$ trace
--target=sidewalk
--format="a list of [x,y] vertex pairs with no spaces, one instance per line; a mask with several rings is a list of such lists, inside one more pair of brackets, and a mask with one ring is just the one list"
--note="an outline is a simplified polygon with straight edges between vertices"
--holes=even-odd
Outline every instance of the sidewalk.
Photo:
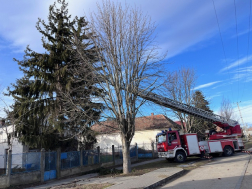
[[[168,180],[173,178],[183,173],[183,169],[175,167],[172,167],[168,168],[163,168],[138,176],[116,177],[111,177],[97,178],[98,174],[89,174],[81,176],[69,178],[62,180],[54,180],[42,185],[29,188],[30,189],[46,189],[51,188],[56,186],[70,184],[75,182],[77,185],[92,184],[96,184],[107,183],[114,184],[111,186],[107,188],[110,189],[118,189],[141,188],[154,188],[159,185],[168,181]],[[132,168],[141,165],[147,164],[164,160],[163,158],[158,158],[160,159],[156,159],[139,163],[135,164],[132,164]],[[116,168],[120,170],[123,168],[121,167]]]
[[150,189],[151,188],[155,188],[165,182],[179,175],[183,172],[183,169],[174,167],[170,168],[162,168],[139,176],[119,177],[99,178],[94,178],[87,180],[80,181],[75,184],[79,185],[88,184],[107,183],[114,184],[111,186],[107,188],[109,189],[120,189],[141,188],[146,188]]

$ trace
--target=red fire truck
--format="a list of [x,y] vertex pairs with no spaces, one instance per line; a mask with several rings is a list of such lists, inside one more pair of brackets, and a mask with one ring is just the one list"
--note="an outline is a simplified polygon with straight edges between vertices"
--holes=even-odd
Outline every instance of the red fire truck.
[[158,155],[160,157],[164,157],[168,159],[174,159],[178,162],[184,162],[187,156],[203,155],[205,154],[222,153],[226,156],[231,156],[236,151],[238,151],[244,148],[244,145],[241,138],[242,132],[241,128],[237,121],[233,120],[228,120],[224,117],[203,110],[192,106],[187,105],[165,97],[161,96],[151,92],[143,91],[138,94],[138,95],[145,99],[161,105],[168,108],[185,113],[206,120],[213,122],[216,125],[222,128],[223,130],[222,132],[210,131],[208,135],[208,140],[198,142],[197,134],[193,133],[189,133],[181,134],[175,130],[163,131],[156,136]]
[[[202,141],[198,142],[197,134],[193,133],[179,134],[179,131],[175,130],[175,131],[169,130],[171,131],[163,131],[157,134],[157,148],[159,157],[164,157],[168,159],[174,159],[178,162],[184,162],[187,156],[203,155],[207,154],[218,153],[222,153],[226,156],[231,156],[236,151],[242,150],[244,146],[241,138],[233,138],[230,136],[226,136],[225,138],[219,139]],[[209,140],[212,136],[216,137],[216,135],[214,134],[209,136]]]

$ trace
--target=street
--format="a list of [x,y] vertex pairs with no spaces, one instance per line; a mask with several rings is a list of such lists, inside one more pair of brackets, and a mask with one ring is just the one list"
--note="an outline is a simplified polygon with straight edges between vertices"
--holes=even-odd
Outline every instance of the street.
[[232,189],[230,188],[237,189],[247,189],[252,188],[252,161],[250,161],[251,155],[244,153],[237,153],[233,156],[229,157],[222,157],[214,158],[213,161],[203,166],[198,168],[191,171],[187,174],[171,182],[160,187],[160,189],[173,188],[179,189],[184,188],[196,189],[200,188],[209,189]]

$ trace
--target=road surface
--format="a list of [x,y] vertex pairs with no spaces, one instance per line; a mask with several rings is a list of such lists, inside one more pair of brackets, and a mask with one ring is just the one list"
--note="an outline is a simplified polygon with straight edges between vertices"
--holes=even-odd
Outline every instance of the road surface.
[[199,189],[252,189],[252,158],[250,162],[251,155],[243,153],[237,153],[233,156],[229,157],[224,157],[214,158],[212,162],[191,171],[185,175],[169,183],[158,188],[163,189],[169,188],[174,189],[194,189],[192,188]]

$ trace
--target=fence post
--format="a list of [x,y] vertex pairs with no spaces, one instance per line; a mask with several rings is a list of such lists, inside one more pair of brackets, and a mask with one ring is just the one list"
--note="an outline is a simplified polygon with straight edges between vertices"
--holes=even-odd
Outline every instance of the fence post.
[[83,151],[81,147],[80,152],[80,165],[82,168],[83,164]]
[[7,180],[7,187],[11,186],[10,185],[10,179],[11,171],[12,157],[12,150],[9,149],[8,152],[7,168],[6,170]]
[[136,142],[135,144],[136,156],[136,160],[138,160],[138,146]]
[[57,178],[58,180],[61,176],[61,148],[57,148],[57,157],[56,161],[57,159],[56,166],[56,172]]
[[44,182],[44,178],[45,166],[45,150],[43,147],[41,150],[40,166],[41,178],[41,182]]
[[114,145],[112,145],[112,155],[113,165],[115,165],[115,152]]
[[101,163],[100,158],[100,146],[97,147],[98,159],[98,163],[100,164]]
[[154,158],[154,142],[151,143],[152,151],[152,158]]

